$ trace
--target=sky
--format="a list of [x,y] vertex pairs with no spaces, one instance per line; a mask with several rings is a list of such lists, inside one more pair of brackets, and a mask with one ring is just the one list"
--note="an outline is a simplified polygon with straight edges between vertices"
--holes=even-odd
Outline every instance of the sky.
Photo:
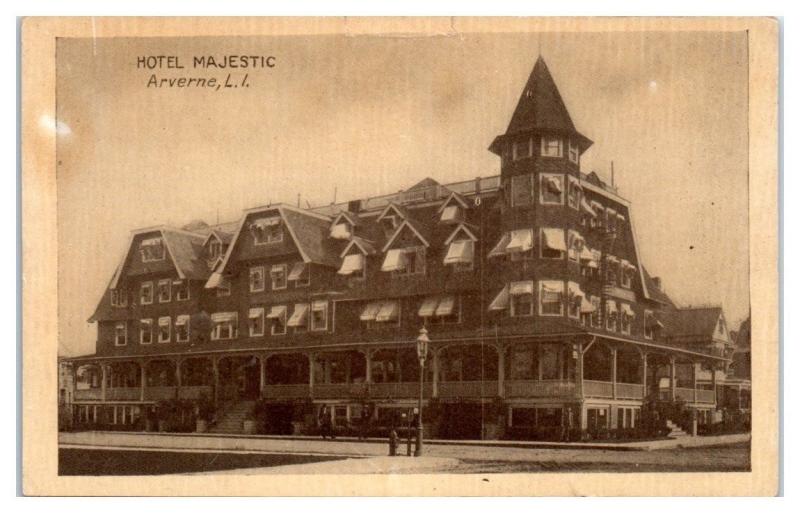
[[[499,174],[499,159],[486,149],[496,135],[504,133],[525,82],[539,54],[544,57],[578,130],[595,142],[582,158],[582,172],[595,171],[608,182],[612,160],[619,194],[631,201],[641,260],[652,275],[661,277],[666,291],[680,306],[721,304],[732,330],[748,315],[747,41],[745,33],[600,32],[596,33],[493,34],[417,37],[327,36],[59,39],[57,47],[57,127],[59,354],[74,355],[94,352],[97,326],[86,323],[126,250],[131,229],[164,224],[181,226],[197,218],[212,223],[238,220],[245,208],[280,202],[314,206],[400,191],[429,176],[443,183]],[[229,70],[191,69],[192,56],[234,54],[275,56],[275,68],[230,70],[237,81],[248,72],[248,87],[215,89],[146,88],[149,77],[215,77],[222,82]],[[185,69],[137,69],[137,56],[176,55]]]

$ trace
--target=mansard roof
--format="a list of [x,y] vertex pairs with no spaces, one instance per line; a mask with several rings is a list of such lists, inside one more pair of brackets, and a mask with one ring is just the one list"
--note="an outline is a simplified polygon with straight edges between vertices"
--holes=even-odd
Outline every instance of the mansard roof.
[[720,318],[724,318],[721,306],[708,306],[710,307],[682,308],[672,309],[658,313],[658,318],[664,325],[664,338],[672,339],[706,341],[711,339],[715,334]]

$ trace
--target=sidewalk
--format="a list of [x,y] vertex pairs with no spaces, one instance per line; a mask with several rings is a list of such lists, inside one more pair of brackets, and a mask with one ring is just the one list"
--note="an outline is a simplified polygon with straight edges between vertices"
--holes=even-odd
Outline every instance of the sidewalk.
[[[59,445],[63,447],[144,448],[160,450],[199,451],[227,451],[269,453],[287,453],[365,457],[385,456],[389,452],[386,439],[359,440],[355,438],[338,438],[334,440],[323,440],[318,437],[294,436],[290,437],[247,435],[224,435],[188,433],[161,433],[88,431],[59,433]],[[496,458],[511,450],[517,456],[526,451],[540,453],[544,450],[577,451],[644,451],[721,445],[745,442],[750,439],[750,434],[736,434],[704,437],[687,437],[675,439],[621,443],[574,443],[527,441],[507,441],[437,440],[425,441],[426,454],[447,456],[483,458],[487,457]],[[398,454],[406,454],[406,445],[405,441],[398,446]]]

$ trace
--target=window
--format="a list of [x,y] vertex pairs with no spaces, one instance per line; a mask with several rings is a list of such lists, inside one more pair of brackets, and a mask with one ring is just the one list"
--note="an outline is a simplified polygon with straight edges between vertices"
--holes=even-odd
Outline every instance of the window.
[[271,307],[270,311],[267,317],[271,325],[271,335],[284,335],[287,331],[287,307],[284,305],[277,305]]
[[617,311],[616,301],[606,300],[606,329],[609,331],[616,331],[617,327],[618,309]]
[[281,224],[281,219],[278,215],[273,217],[258,219],[251,223],[250,227],[254,240],[254,244],[259,245],[275,243],[281,242],[283,239],[283,230]]
[[127,306],[127,294],[125,291],[117,289],[112,289],[110,295],[111,305],[117,307],[123,307]]
[[312,313],[311,314],[311,329],[315,331],[323,331],[327,329],[327,325],[328,301],[314,301],[311,306]]
[[602,328],[601,317],[601,298],[597,296],[592,296],[590,298],[593,310],[591,313],[591,326],[595,328]]
[[635,315],[629,304],[625,303],[619,303],[620,310],[619,314],[620,330],[623,334],[631,335],[631,327],[632,321]]
[[238,338],[238,312],[223,312],[221,313],[215,313],[211,315],[212,325],[212,340],[228,340]]
[[140,288],[140,304],[144,305],[148,305],[153,303],[153,283],[148,281],[141,283]]
[[605,225],[606,231],[611,232],[616,232],[617,228],[617,215],[615,210],[608,208],[605,212]]
[[356,254],[350,254],[345,256],[341,267],[337,272],[338,274],[351,277],[355,279],[364,279],[366,275],[365,255],[358,253]]
[[294,281],[296,287],[306,287],[310,285],[310,267],[303,262],[295,262],[288,276],[288,281]]
[[542,204],[557,205],[564,205],[564,176],[559,174],[548,174],[542,173],[540,176],[540,201]]
[[173,288],[175,291],[176,301],[184,301],[189,300],[190,296],[190,292],[188,282],[184,280],[177,280],[172,283]]
[[577,210],[580,209],[582,188],[578,182],[574,177],[570,176],[568,178],[568,196],[567,198],[569,206]]
[[[581,315],[583,303],[585,299],[585,295],[578,284],[574,282],[568,282],[568,291],[567,312],[568,316],[574,319],[579,319]],[[590,310],[589,305],[583,310]]]
[[463,212],[460,206],[455,204],[451,204],[444,207],[441,212],[440,219],[441,223],[457,223],[463,220],[464,217]]
[[636,268],[632,265],[626,260],[622,260],[621,263],[620,284],[622,287],[630,289],[631,287],[632,276]]
[[294,306],[294,312],[288,321],[287,326],[295,328],[295,332],[301,332],[306,330],[308,326],[308,319],[309,305],[305,303],[299,303]]
[[188,342],[190,335],[190,315],[180,315],[176,319],[175,326],[176,342]]
[[583,249],[585,248],[584,243],[585,242],[583,236],[579,233],[573,230],[568,230],[568,256],[569,260],[574,262],[578,262]]
[[474,242],[470,239],[453,240],[449,245],[447,253],[444,259],[444,265],[453,265],[455,271],[470,271],[473,269],[474,251]]
[[251,293],[256,292],[261,292],[265,290],[265,285],[264,266],[258,266],[256,267],[251,267],[249,270],[249,289]]
[[534,193],[534,174],[523,174],[521,175],[513,176],[511,180],[511,207],[525,206],[533,205]]
[[288,284],[287,276],[288,272],[288,266],[285,264],[278,264],[272,266],[270,271],[271,283],[273,290],[279,290],[286,289]]
[[222,246],[223,248],[222,242],[217,239],[213,239],[209,244],[209,256],[210,260],[214,260],[219,257],[222,253]]
[[605,271],[606,277],[606,283],[610,285],[617,285],[618,281],[619,271],[619,260],[612,255],[606,255],[605,260],[606,267]]
[[395,276],[405,276],[419,274],[425,274],[426,266],[426,248],[423,246],[409,248],[393,249],[388,250],[382,266],[382,271],[393,272]]
[[115,346],[125,346],[127,343],[127,326],[125,322],[120,322],[115,325],[114,338]]
[[529,258],[532,252],[533,244],[533,229],[520,229],[505,233],[497,244],[490,252],[488,256],[490,258],[505,255],[510,255],[512,261],[517,261]]
[[386,215],[379,221],[384,231],[384,235],[388,238],[393,234],[399,224],[396,215]]
[[158,299],[159,303],[166,303],[171,301],[171,287],[172,281],[168,279],[163,280],[159,280],[158,285]]
[[541,140],[541,155],[545,157],[563,157],[563,142],[561,138],[552,136],[543,136]]
[[515,142],[513,146],[513,156],[514,160],[518,160],[523,158],[527,158],[531,156],[531,140],[527,138],[527,140]]
[[231,292],[231,283],[228,279],[224,278],[220,280],[220,281],[216,289],[216,296],[221,297],[230,296]]
[[510,305],[510,317],[516,317],[529,316],[533,315],[533,281],[525,281],[523,282],[514,282],[509,285]]
[[158,321],[158,343],[167,343],[171,341],[171,317],[161,317]]
[[140,322],[140,344],[144,345],[148,345],[152,343],[153,329],[153,319],[141,319]]
[[563,259],[566,253],[567,249],[564,238],[564,230],[557,228],[542,228],[541,231],[540,257],[547,259]]
[[645,339],[652,340],[654,337],[655,328],[656,324],[656,320],[653,312],[649,310],[644,310],[644,326],[643,331]]
[[563,298],[564,290],[564,283],[561,281],[549,281],[539,281],[539,314],[543,316],[563,316],[564,312]]
[[370,329],[382,326],[391,325],[398,326],[400,323],[400,303],[396,300],[389,300],[387,301],[377,301],[369,303],[364,307],[360,316],[360,320],[366,323],[367,328]]
[[140,243],[140,253],[141,251],[142,262],[151,262],[164,260],[165,256],[165,251],[163,241],[161,238],[151,238],[145,239]]
[[265,335],[265,323],[264,314],[265,312],[263,307],[256,307],[251,309],[250,307],[248,316],[249,320],[249,337],[260,337]]
[[569,142],[569,160],[574,163],[579,163],[579,148],[577,144],[570,139]]
[[351,228],[349,224],[342,222],[343,223],[338,223],[332,226],[330,232],[330,237],[335,239],[346,240],[350,238],[351,234]]

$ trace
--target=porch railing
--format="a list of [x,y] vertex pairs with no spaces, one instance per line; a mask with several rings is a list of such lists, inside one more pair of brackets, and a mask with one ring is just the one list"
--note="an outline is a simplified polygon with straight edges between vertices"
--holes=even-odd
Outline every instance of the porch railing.
[[[675,398],[680,399],[691,404],[695,402],[695,389],[678,387],[675,390]],[[709,403],[713,404],[716,400],[715,395],[713,390],[697,389],[696,391],[697,403]],[[662,401],[668,401],[671,397],[670,389],[661,389],[659,392],[659,396]]]
[[613,394],[611,382],[584,380],[583,386],[584,396],[588,397],[605,398],[612,398]]
[[139,401],[141,394],[141,387],[116,387],[106,389],[106,399],[112,401]]
[[182,399],[198,399],[202,396],[205,396],[208,400],[213,400],[213,387],[206,385],[197,385],[195,386],[182,386],[180,389],[180,394],[179,394]]
[[100,388],[92,388],[88,389],[76,389],[74,393],[74,401],[100,401],[102,392]]
[[523,397],[567,397],[574,396],[576,392],[576,386],[575,382],[566,380],[510,380],[504,382],[504,389],[506,397],[512,398]]
[[366,395],[366,384],[362,383],[314,383],[312,391],[313,397],[316,399],[353,398]]
[[713,390],[697,389],[697,401],[701,403],[712,403],[712,404],[716,402],[715,392]]
[[643,385],[639,384],[621,383],[618,382],[616,385],[616,397],[620,399],[642,399],[644,395]]
[[310,397],[311,390],[308,384],[283,384],[279,385],[266,385],[263,389],[264,397],[268,399],[283,399],[306,398]]
[[[395,382],[391,383],[369,383],[369,397],[372,399],[410,399],[417,398],[419,393],[419,382]],[[430,381],[424,382],[424,397],[431,397],[432,391],[432,385]]]
[[176,397],[176,387],[172,386],[153,386],[151,387],[145,387],[145,395],[144,393],[145,400],[157,401],[158,400],[171,399]]
[[453,381],[449,382],[442,382],[438,383],[438,396],[442,398],[461,397],[492,397],[498,395],[498,385],[497,381],[462,381],[458,382]]

